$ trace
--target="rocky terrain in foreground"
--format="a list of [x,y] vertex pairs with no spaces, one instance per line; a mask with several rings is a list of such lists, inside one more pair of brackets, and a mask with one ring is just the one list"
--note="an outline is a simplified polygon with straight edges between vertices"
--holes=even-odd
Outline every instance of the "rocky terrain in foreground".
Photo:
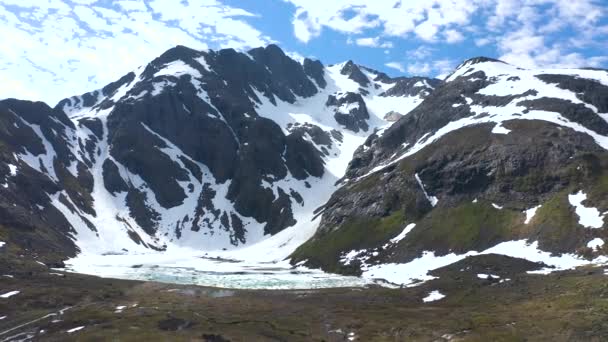
[[[433,271],[439,278],[415,287],[401,289],[373,288],[351,288],[316,290],[270,291],[235,290],[100,278],[51,270],[30,260],[19,265],[20,273],[2,266],[2,273],[13,272],[14,278],[0,277],[1,294],[20,291],[7,298],[0,298],[0,341],[40,340],[49,341],[130,341],[155,340],[221,342],[232,341],[528,341],[603,341],[608,333],[608,325],[605,318],[608,313],[608,288],[603,269],[590,267],[544,275],[521,273],[537,266],[490,255],[466,259],[457,264]],[[507,283],[488,275],[510,277]]]

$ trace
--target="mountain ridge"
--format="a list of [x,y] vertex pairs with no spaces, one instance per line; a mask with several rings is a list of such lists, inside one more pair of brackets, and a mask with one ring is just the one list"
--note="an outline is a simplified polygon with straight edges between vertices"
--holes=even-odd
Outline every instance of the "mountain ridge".
[[58,265],[62,259],[82,254],[101,255],[176,251],[179,247],[232,259],[274,263],[287,258],[292,264],[411,285],[432,276],[428,272],[468,257],[499,254],[561,269],[605,260],[608,250],[604,247],[608,191],[605,170],[608,166],[608,73],[601,70],[573,69],[526,70],[485,56],[466,60],[444,80],[416,77],[393,77],[350,61],[330,66],[308,59],[295,61],[274,44],[244,53],[231,49],[198,51],[180,45],[101,89],[64,99],[53,108],[45,104],[10,100],[0,101],[0,170],[3,181],[0,191],[0,239],[22,249],[37,246],[44,261]]
[[[81,251],[107,246],[105,252],[120,252],[124,249],[164,249],[170,241],[188,241],[187,245],[215,249],[227,248],[273,235],[301,221],[294,217],[294,210],[310,212],[327,197],[357,141],[362,141],[370,128],[383,124],[384,107],[393,110],[399,95],[381,95],[380,91],[391,86],[380,81],[366,89],[351,81],[349,71],[325,68],[320,62],[305,59],[301,64],[286,56],[275,44],[243,53],[230,49],[215,51],[198,51],[182,46],[172,48],[151,62],[100,89],[62,100],[53,108],[46,108],[64,126],[56,126],[49,132],[28,131],[31,140],[49,140],[52,148],[32,150],[16,141],[11,142],[11,150],[28,152],[32,156],[21,165],[19,152],[7,159],[20,170],[26,167],[60,185],[71,183],[75,190],[64,189],[44,200],[27,206],[59,207],[64,220],[56,223],[74,235]],[[299,102],[307,102],[317,113],[313,118],[284,112],[301,110]],[[411,107],[432,89],[422,85],[423,95],[406,96]],[[303,193],[315,191],[321,185],[324,195],[310,201]],[[14,115],[26,117],[36,108],[26,108],[26,104]],[[118,236],[126,236],[134,243],[108,242]],[[349,70],[356,70],[367,79],[357,66],[352,63]],[[2,103],[10,107],[15,105],[9,100]]]

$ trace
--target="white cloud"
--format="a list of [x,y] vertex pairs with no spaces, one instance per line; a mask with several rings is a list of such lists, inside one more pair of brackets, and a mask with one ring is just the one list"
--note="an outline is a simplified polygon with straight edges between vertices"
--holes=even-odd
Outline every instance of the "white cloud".
[[426,1],[420,0],[392,1],[342,0],[323,1],[319,0],[286,0],[296,6],[297,10],[293,22],[297,38],[305,42],[319,35],[322,28],[326,27],[344,33],[360,33],[366,29],[380,27],[386,36],[402,37],[413,32],[418,38],[428,41],[436,41],[440,32],[452,25],[465,25],[469,23],[472,14],[477,7],[471,3],[482,2],[486,0],[462,0],[442,1],[436,0]]
[[[156,0],[146,1],[150,8],[142,0],[127,0],[113,1],[114,6],[91,0],[68,1],[56,0],[3,0],[0,4],[0,23],[4,48],[0,50],[0,68],[3,78],[11,81],[0,83],[0,98],[14,97],[47,101],[51,106],[63,98],[101,87],[156,57],[168,49],[179,44],[198,49],[231,47],[242,49],[269,44],[272,40],[244,20],[254,14],[239,8],[226,6],[215,0],[198,0],[182,1]],[[23,9],[17,17],[5,5],[16,5]]]
[[410,51],[407,52],[407,56],[412,59],[424,59],[430,57],[435,50],[435,49],[431,48],[427,46],[422,45],[417,48],[417,49]]
[[354,41],[355,44],[359,46],[371,47],[386,48],[392,48],[394,43],[390,42],[381,42],[379,37],[369,37],[367,38],[359,38]]
[[390,68],[395,69],[401,72],[405,72],[406,70],[402,63],[396,62],[389,62],[384,65]]
[[602,49],[607,42],[608,27],[599,25],[608,15],[608,5],[601,1],[591,0],[452,0],[448,1],[434,0],[383,1],[351,0],[284,0],[295,5],[298,13],[293,22],[299,40],[306,42],[315,37],[325,28],[348,34],[365,34],[367,29],[372,28],[383,36],[420,40],[430,43],[458,43],[470,37],[477,47],[496,45],[497,55],[512,60],[521,59],[523,64],[529,66],[557,66],[578,63],[585,65],[596,63],[603,56],[588,56],[580,50],[590,46]]
[[479,47],[482,47],[487,45],[491,43],[492,43],[492,38],[484,37],[486,38],[481,38],[475,39],[475,45]]
[[455,65],[454,61],[447,59],[440,59],[433,61],[425,62],[421,62],[421,61],[408,64],[407,68],[407,72],[412,75],[419,76],[428,76],[440,78],[444,78],[448,73],[452,71]]
[[462,33],[458,31],[453,29],[449,29],[444,32],[446,38],[446,42],[452,44],[450,43],[455,43],[462,42],[465,38]]

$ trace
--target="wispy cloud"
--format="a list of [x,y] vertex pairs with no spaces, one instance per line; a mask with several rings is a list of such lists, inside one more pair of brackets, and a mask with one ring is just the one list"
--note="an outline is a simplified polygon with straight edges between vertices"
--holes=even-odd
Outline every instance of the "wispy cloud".
[[366,47],[381,48],[388,49],[393,48],[393,43],[389,41],[381,41],[379,37],[367,37],[363,38],[359,38],[355,39],[349,38],[346,42],[350,44],[355,44],[359,46]]
[[253,27],[244,20],[256,15],[242,9],[223,5],[217,1],[207,0],[203,1],[141,0],[100,1],[92,0],[63,1],[59,0],[3,0],[0,4],[0,23],[3,47],[0,51],[0,59],[3,77],[12,81],[0,83],[0,98],[15,97],[45,100],[52,105],[62,98],[83,92],[88,87],[101,87],[159,55],[170,47],[180,44],[200,49],[227,47],[243,48],[264,45],[272,41],[269,37]]
[[405,72],[406,70],[406,69],[403,64],[402,64],[398,62],[389,62],[384,65],[386,66],[393,69],[397,70],[401,72]]
[[297,15],[293,19],[297,38],[304,42],[319,36],[324,28],[347,34],[364,34],[369,30],[380,31],[382,36],[408,40],[434,45],[438,43],[461,44],[470,38],[477,47],[495,47],[497,56],[515,64],[526,66],[569,66],[575,63],[579,66],[594,65],[604,60],[603,55],[595,56],[579,51],[588,46],[599,46],[608,44],[608,26],[605,22],[608,12],[608,3],[594,0],[547,0],[539,1],[515,0],[387,1],[347,0],[323,1],[319,0],[284,0],[296,5]]

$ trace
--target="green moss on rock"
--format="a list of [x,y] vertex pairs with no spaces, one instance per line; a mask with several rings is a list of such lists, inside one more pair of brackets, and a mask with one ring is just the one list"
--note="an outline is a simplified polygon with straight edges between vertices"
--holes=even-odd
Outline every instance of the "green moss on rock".
[[434,250],[440,252],[466,252],[472,250],[483,250],[502,241],[511,240],[518,236],[518,226],[523,219],[522,213],[507,209],[498,209],[486,202],[467,202],[451,208],[437,208],[424,218],[404,240],[404,245],[417,250],[416,246],[423,246],[427,250]]
[[329,272],[337,272],[351,274],[356,274],[360,271],[352,267],[344,266],[339,263],[340,255],[345,252],[361,249],[377,247],[400,232],[405,224],[405,218],[402,211],[397,211],[388,216],[379,218],[355,218],[349,219],[343,224],[339,228],[335,229],[308,241],[299,247],[292,255],[292,262],[296,262],[308,260],[307,264],[314,267],[320,267]]

